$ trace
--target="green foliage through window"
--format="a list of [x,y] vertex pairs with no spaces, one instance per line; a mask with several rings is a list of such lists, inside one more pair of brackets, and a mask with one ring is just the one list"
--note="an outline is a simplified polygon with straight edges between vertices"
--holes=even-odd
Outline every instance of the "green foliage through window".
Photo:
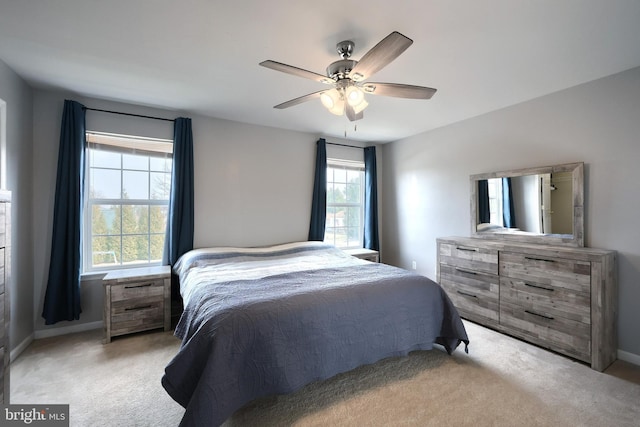
[[147,150],[141,153],[130,150],[122,150],[110,147],[102,138],[102,144],[90,146],[88,153],[88,193],[85,232],[85,270],[90,271],[136,265],[159,264],[162,260],[165,238],[170,188],[172,159],[170,153],[157,153]]
[[363,193],[364,173],[360,165],[352,167],[330,164],[327,168],[327,207],[325,233],[325,241],[341,248],[347,248],[362,247],[363,219]]

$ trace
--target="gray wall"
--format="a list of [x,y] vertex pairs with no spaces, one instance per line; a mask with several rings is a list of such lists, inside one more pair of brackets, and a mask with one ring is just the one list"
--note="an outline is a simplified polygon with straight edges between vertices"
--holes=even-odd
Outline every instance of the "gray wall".
[[10,288],[11,313],[10,338],[12,349],[32,335],[34,326],[32,305],[33,297],[32,204],[32,176],[34,155],[32,141],[32,117],[33,97],[31,88],[1,60],[0,63],[0,99],[6,102],[6,181],[6,189],[12,191],[12,260],[11,264],[12,282]]
[[385,165],[383,181],[385,226],[382,233],[385,241],[385,261],[408,269],[416,259],[419,272],[435,279],[436,237],[453,235],[466,236],[470,235],[469,175],[473,174],[581,161],[585,163],[586,246],[617,250],[619,279],[619,349],[640,359],[640,335],[637,330],[640,320],[640,227],[637,220],[640,209],[640,87],[640,67],[631,70],[396,142],[383,146]]
[[[586,245],[617,250],[620,285],[619,349],[640,356],[640,336],[633,330],[640,321],[640,313],[635,308],[640,301],[640,230],[635,219],[640,205],[638,194],[640,151],[637,140],[640,128],[640,69],[636,69],[387,145],[378,152],[380,187],[382,260],[408,268],[415,259],[420,273],[435,278],[435,238],[447,235],[469,235],[469,174],[578,161],[586,162]],[[196,246],[223,244],[261,244],[306,238],[315,141],[319,136],[193,116],[196,163]],[[174,118],[181,113],[83,98],[74,95],[31,89],[12,71],[0,61],[0,98],[7,102],[7,188],[14,191],[13,218],[14,231],[11,342],[14,349],[35,331],[101,320],[102,300],[100,282],[83,283],[83,314],[80,322],[66,322],[46,328],[40,316],[47,274],[60,119],[63,98],[73,98],[90,106]],[[166,129],[157,123],[88,114],[88,126],[112,131],[111,120],[126,132],[166,137]]]
[[[194,145],[195,213],[194,246],[235,245],[239,246],[262,245],[307,239],[314,171],[316,135],[282,130],[193,115],[85,98],[71,94],[36,90],[34,100],[34,147],[39,154],[34,160],[34,287],[33,310],[35,314],[36,337],[58,333],[54,330],[61,327],[81,329],[85,326],[92,327],[102,319],[102,286],[99,276],[84,280],[81,287],[83,312],[80,321],[63,322],[47,327],[40,315],[45,293],[51,241],[52,217],[60,124],[64,98],[73,99],[89,107],[171,118],[185,115],[192,118]],[[130,118],[87,111],[87,129],[165,138],[173,138],[173,125],[153,120]],[[328,141],[365,146],[361,143],[330,138]]]

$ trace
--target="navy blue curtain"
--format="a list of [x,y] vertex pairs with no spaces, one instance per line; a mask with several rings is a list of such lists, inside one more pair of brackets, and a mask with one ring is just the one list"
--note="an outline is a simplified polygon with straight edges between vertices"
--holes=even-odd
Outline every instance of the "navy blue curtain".
[[[174,265],[178,258],[182,255],[193,248],[194,222],[194,174],[193,143],[191,119],[187,118],[176,118],[174,125],[174,139],[172,177],[164,256],[164,265]],[[180,299],[177,284],[173,281],[172,288],[172,299]]]
[[317,147],[315,173],[313,194],[311,216],[309,233],[308,238],[309,241],[324,241],[326,218],[326,171],[327,167],[326,146],[326,140],[322,138],[317,141]]
[[83,105],[75,101],[65,100],[61,126],[58,159],[54,208],[51,253],[47,286],[42,315],[47,325],[53,324],[63,320],[78,320],[81,312],[80,289],[80,277],[82,262],[82,233],[85,151],[86,144],[85,127],[85,111]]
[[514,208],[511,182],[511,178],[506,178],[502,177],[502,187],[503,209],[503,223],[504,227],[509,228],[516,228],[516,220]]
[[490,223],[490,205],[489,201],[488,180],[478,180],[478,217],[480,223]]
[[364,222],[364,248],[379,251],[378,221],[377,194],[377,178],[376,155],[375,147],[365,147],[364,152],[365,176]]

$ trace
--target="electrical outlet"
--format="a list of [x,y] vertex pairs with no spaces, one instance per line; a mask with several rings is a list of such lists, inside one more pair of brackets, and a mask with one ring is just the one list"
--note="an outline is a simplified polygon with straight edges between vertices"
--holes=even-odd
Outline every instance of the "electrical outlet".
[[415,260],[413,260],[412,263],[412,269],[415,270],[417,269],[417,264]]

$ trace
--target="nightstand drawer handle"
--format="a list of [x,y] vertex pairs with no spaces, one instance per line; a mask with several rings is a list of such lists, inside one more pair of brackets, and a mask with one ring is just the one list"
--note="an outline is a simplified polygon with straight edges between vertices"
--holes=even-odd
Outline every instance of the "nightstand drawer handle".
[[131,289],[140,288],[149,287],[153,285],[153,283],[146,283],[148,284],[136,285],[126,286],[123,288],[127,289]]
[[526,313],[540,317],[544,318],[548,320],[554,320],[554,317],[542,314],[536,313],[532,311],[528,310],[525,310]]
[[473,271],[458,267],[455,267],[455,270],[459,272],[475,275],[479,274],[478,273]]
[[526,286],[538,289],[549,291],[553,292],[554,290],[553,288],[537,285],[525,282],[523,282],[525,286]]
[[458,293],[464,296],[475,298],[479,298],[476,295],[469,293],[463,291],[457,290]]
[[466,251],[474,252],[478,252],[478,248],[470,248],[458,246],[459,247],[456,247],[457,250]]
[[534,261],[538,261],[551,262],[551,263],[556,261],[554,260],[540,258],[532,257],[525,256],[525,259]]
[[154,307],[151,305],[147,305],[143,306],[140,306],[136,307],[126,308],[123,310],[128,311],[132,311],[148,309]]

